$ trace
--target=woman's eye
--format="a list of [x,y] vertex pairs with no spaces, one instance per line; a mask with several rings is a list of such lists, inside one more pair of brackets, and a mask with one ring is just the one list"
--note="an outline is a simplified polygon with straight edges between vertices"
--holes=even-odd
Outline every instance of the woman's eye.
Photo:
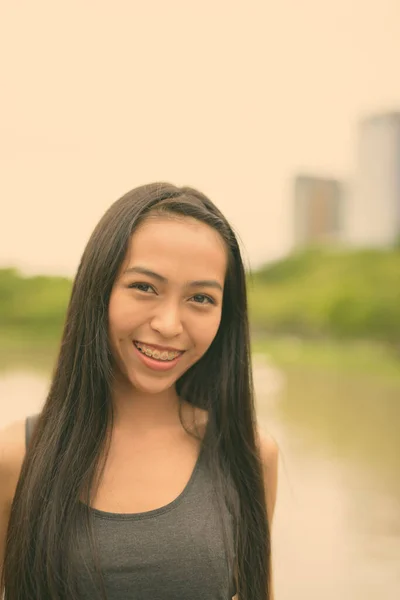
[[195,303],[202,304],[214,304],[214,303],[213,299],[208,296],[202,294],[198,294],[194,296],[193,295],[192,299]]
[[153,287],[149,284],[143,283],[134,283],[127,286],[130,288],[136,289],[142,292],[148,293],[149,292],[154,292],[154,291]]

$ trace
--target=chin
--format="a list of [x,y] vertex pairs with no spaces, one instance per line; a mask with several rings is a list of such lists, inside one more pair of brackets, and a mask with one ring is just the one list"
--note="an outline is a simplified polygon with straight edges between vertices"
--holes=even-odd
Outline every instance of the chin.
[[172,388],[175,388],[176,380],[175,378],[165,378],[165,379],[153,377],[130,377],[129,382],[133,388],[137,391],[141,393],[152,395],[160,394],[169,390]]

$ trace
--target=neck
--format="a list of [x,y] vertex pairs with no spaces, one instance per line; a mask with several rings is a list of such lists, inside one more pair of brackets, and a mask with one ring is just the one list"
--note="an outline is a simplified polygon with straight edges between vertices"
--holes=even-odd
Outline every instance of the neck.
[[119,384],[115,386],[112,396],[115,417],[114,422],[116,428],[133,431],[132,430],[144,432],[178,425],[180,423],[179,416],[179,412],[180,400],[174,387],[157,394],[148,394],[136,389],[131,386]]

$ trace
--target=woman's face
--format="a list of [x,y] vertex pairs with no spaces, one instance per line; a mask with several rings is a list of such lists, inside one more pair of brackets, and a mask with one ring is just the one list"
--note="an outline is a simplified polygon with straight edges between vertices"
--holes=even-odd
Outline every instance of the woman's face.
[[112,290],[109,307],[109,335],[112,352],[118,373],[127,383],[144,393],[159,393],[168,389],[195,363],[202,357],[211,344],[218,330],[221,318],[224,282],[227,265],[227,253],[223,240],[217,232],[205,224],[189,217],[159,217],[154,216],[145,221],[132,236],[126,259]]

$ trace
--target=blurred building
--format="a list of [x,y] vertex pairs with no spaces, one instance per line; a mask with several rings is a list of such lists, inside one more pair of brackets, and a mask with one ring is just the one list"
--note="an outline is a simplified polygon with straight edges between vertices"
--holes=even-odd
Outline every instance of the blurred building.
[[339,180],[305,175],[300,175],[295,178],[294,185],[294,239],[296,247],[335,242],[341,240],[343,231],[342,221],[343,207],[343,185]]
[[400,112],[377,114],[359,122],[358,134],[357,160],[353,192],[349,200],[346,221],[346,236],[350,244],[361,246],[388,246],[396,242],[400,233]]

